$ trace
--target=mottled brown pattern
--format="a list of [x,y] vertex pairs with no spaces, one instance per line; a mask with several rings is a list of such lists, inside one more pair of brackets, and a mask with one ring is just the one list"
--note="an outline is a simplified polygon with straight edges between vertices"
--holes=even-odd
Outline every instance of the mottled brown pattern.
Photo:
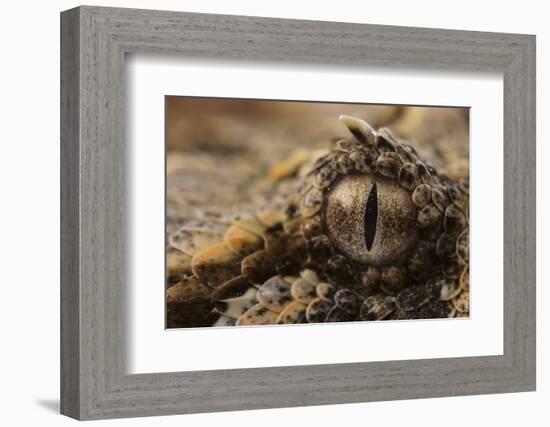
[[[170,241],[193,258],[191,274],[212,288],[211,300],[218,319],[216,326],[260,322],[291,323],[320,320],[314,301],[315,290],[332,285],[334,290],[324,313],[324,321],[372,320],[403,317],[403,306],[412,318],[443,314],[467,313],[467,304],[438,305],[438,310],[421,309],[423,314],[413,314],[432,299],[421,297],[425,285],[436,290],[444,301],[456,299],[462,291],[461,301],[469,301],[468,291],[459,286],[458,277],[448,277],[460,247],[460,265],[467,265],[467,198],[466,185],[455,183],[447,174],[448,169],[458,176],[455,168],[436,169],[430,159],[420,155],[435,149],[426,144],[411,145],[392,131],[392,126],[407,134],[406,123],[435,145],[446,134],[454,135],[453,145],[467,144],[467,115],[459,109],[359,106],[218,100],[209,105],[203,98],[186,120],[197,116],[196,128],[207,127],[209,138],[224,138],[224,132],[233,134],[222,145],[230,142],[237,132],[244,145],[239,151],[212,149],[195,130],[183,132],[179,143],[172,140],[168,154],[168,213],[176,212],[176,218],[168,221]],[[386,126],[375,131],[368,123],[349,116],[341,116],[341,121],[354,137],[350,139],[328,125],[315,127],[308,117],[320,124],[338,121],[323,115],[338,108],[359,110],[383,121]],[[248,306],[258,303],[278,316],[266,316],[262,309],[250,308],[242,322],[227,314],[243,307],[244,281],[260,290]],[[307,298],[300,295],[298,289],[306,288],[307,281],[297,278],[305,268],[318,274]],[[467,150],[449,151],[449,147],[440,147],[438,153],[453,153],[445,161],[467,162]],[[325,138],[324,148],[306,132],[315,134],[324,130],[334,132]],[[434,128],[429,132],[419,130],[411,123],[417,119]],[[288,136],[276,144],[268,143],[285,128]],[[197,164],[178,166],[183,152]],[[222,117],[229,125],[220,127],[219,116],[231,104],[235,108]],[[399,302],[415,298],[422,303],[412,308]],[[192,105],[194,100],[177,98],[168,103]],[[335,300],[343,292],[352,292],[354,303],[348,298]],[[280,295],[275,295],[274,281],[285,286]],[[305,306],[303,316],[297,315],[299,298]],[[182,274],[171,275],[170,287]],[[425,114],[440,121],[432,123],[424,119]],[[223,161],[223,169],[219,170],[215,161]],[[255,127],[259,122],[265,127],[261,131]],[[287,157],[277,162],[284,150]],[[222,235],[217,235],[219,228],[226,228]],[[194,326],[185,320],[180,326]],[[170,266],[175,257],[169,253]],[[174,242],[176,237],[186,243]],[[213,239],[221,243],[208,244]]]

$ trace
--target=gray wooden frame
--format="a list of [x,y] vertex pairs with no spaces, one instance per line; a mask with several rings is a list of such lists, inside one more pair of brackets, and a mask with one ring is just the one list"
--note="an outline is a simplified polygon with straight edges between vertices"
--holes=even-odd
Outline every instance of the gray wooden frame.
[[[252,409],[535,390],[535,36],[474,32],[172,12],[90,7],[84,6],[61,13],[61,413],[80,419],[93,419]],[[410,66],[457,70],[490,70],[504,73],[504,354],[499,356],[455,358],[210,371],[127,375],[125,368],[125,283],[127,275],[125,210],[126,175],[124,54],[137,52],[178,54],[183,56],[272,60],[322,64]]]

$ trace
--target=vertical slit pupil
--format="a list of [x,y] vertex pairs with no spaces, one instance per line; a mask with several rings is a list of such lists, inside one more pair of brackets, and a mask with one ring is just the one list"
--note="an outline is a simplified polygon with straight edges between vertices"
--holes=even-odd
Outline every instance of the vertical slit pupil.
[[364,235],[367,251],[370,251],[373,244],[376,232],[376,228],[378,213],[377,186],[376,182],[371,186],[371,190],[367,200],[364,216]]

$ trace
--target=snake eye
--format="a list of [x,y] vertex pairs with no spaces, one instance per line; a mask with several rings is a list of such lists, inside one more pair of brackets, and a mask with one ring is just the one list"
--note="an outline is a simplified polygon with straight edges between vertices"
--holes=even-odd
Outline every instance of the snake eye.
[[323,215],[325,229],[332,243],[342,254],[359,263],[379,266],[389,264],[399,260],[412,248],[418,239],[418,230],[416,226],[416,209],[412,202],[410,194],[393,180],[369,174],[363,175],[345,175],[326,193]]

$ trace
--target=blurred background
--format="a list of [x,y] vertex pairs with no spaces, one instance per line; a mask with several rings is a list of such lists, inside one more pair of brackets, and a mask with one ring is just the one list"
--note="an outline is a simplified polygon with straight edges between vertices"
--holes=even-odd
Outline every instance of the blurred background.
[[397,136],[407,140],[438,169],[453,177],[468,176],[469,128],[469,108],[459,108],[276,101],[235,99],[180,97],[166,96],[167,189],[167,233],[173,232],[184,219],[203,217],[205,212],[229,213],[252,210],[258,194],[273,191],[273,182],[269,178],[273,165],[286,159],[298,149],[328,148],[332,139],[350,136],[338,120],[340,113],[362,118],[374,127],[388,127]]

